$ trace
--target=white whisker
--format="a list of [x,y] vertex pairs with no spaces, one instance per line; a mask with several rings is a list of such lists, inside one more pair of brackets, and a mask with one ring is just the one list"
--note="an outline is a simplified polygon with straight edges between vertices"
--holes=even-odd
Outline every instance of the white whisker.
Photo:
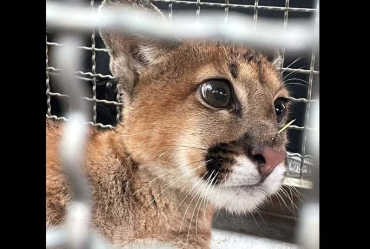
[[255,218],[253,214],[254,213],[250,213],[256,224],[259,230],[261,230],[260,225],[259,227],[258,223]]
[[[155,199],[159,197],[159,196],[171,186],[177,182],[182,179],[187,179],[183,177],[185,177],[188,175],[184,174],[182,175],[181,176],[177,178],[165,187],[157,196],[153,197],[153,199],[148,205],[148,206],[155,201]],[[202,164],[198,166],[193,169],[192,169],[188,172],[191,172],[197,170],[199,168],[205,166]]]
[[[283,193],[284,193],[291,202],[293,210],[293,212],[295,207],[299,212],[300,212],[299,208],[296,206],[293,200],[293,196],[289,196],[289,195],[286,191],[286,190],[282,188]],[[295,212],[294,213],[295,215]]]
[[159,158],[163,156],[171,147],[168,148],[158,156]]
[[263,218],[262,216],[258,211],[258,210],[255,211],[258,213],[262,220],[265,225],[266,223]]
[[[217,194],[217,199],[221,198],[220,197],[221,188],[222,180],[221,182],[220,180],[218,189]],[[224,180],[223,178],[224,182],[226,180],[229,173],[227,172],[225,175]],[[219,214],[220,209],[217,209],[217,214]]]
[[273,203],[272,198],[273,197],[269,196],[269,203],[271,203],[273,208],[274,208],[274,204]]
[[310,65],[307,65],[300,67],[296,69],[292,69],[294,70],[288,74],[287,75],[283,77],[283,81],[290,75],[294,73],[300,69],[304,68],[305,67],[309,66]]
[[296,218],[295,214],[295,210],[293,205],[294,205],[293,201],[290,197],[286,192],[284,189],[285,188],[282,188],[280,189],[285,196],[290,200],[292,208],[294,218]]
[[308,84],[308,82],[302,79],[296,78],[291,78],[284,81],[285,84],[286,82],[295,80],[303,82]]
[[[195,193],[194,197],[193,197],[188,205],[187,210],[186,208],[185,213],[183,217],[179,232],[181,232],[182,226],[188,210],[190,208],[191,204],[197,195],[198,193],[201,189],[201,188]],[[208,180],[208,178],[209,180],[212,174],[209,174],[211,175],[207,178],[206,183]]]
[[[197,233],[197,227],[199,212],[201,206],[203,202],[205,202],[207,195],[207,193],[212,185],[213,182],[216,178],[219,173],[220,172],[217,172],[213,179],[206,189],[205,191],[204,198],[202,199],[200,204],[199,207],[196,218],[196,235]],[[206,210],[206,206],[205,204],[204,212],[204,216],[205,218]],[[214,184],[212,188],[214,188],[215,185]],[[203,222],[206,222],[206,218],[204,219],[205,221]]]
[[281,73],[283,73],[292,65],[296,62],[299,61],[299,60],[304,58],[304,55],[303,54],[295,60],[286,67]]
[[199,183],[203,183],[202,180],[204,177],[205,175],[206,177],[207,171],[201,178],[201,180],[196,183],[186,195],[180,203],[174,212],[173,216],[171,217],[173,218],[178,210],[182,204],[186,199],[189,195]]
[[303,198],[307,197],[301,193],[296,187],[290,186],[289,186],[291,189],[295,191],[297,197],[299,198],[300,197],[305,197]]
[[182,167],[190,165],[196,163],[202,162],[204,160],[200,160],[186,165],[182,165],[161,175],[155,178],[147,183],[139,189],[132,194],[133,195],[140,191],[144,188],[151,183],[164,176],[168,174],[177,170],[180,170]]
[[170,147],[168,148],[173,147],[187,148],[191,149],[206,150],[205,148],[198,147],[186,145],[162,145],[162,147]]
[[276,193],[275,195],[278,201],[282,211],[283,211],[283,210],[279,197],[280,196]]
[[297,85],[305,87],[307,87],[307,86],[301,83],[289,83],[284,85],[287,86],[285,87],[293,85]]
[[282,201],[289,211],[293,213],[294,215],[294,211],[292,211],[286,203],[282,196],[281,196],[279,192],[275,193],[280,197]]
[[[202,198],[201,193],[202,192],[199,192],[199,196],[194,208],[191,218],[188,230],[187,237],[187,242],[189,237],[190,231],[190,230],[193,218],[199,201]],[[204,186],[198,190],[203,190],[203,187],[206,188],[207,188],[207,182],[205,182]],[[214,177],[210,184],[208,185],[212,185],[212,183],[215,178],[216,177]],[[197,219],[196,221],[196,235],[197,233]],[[199,209],[198,210],[199,212]]]

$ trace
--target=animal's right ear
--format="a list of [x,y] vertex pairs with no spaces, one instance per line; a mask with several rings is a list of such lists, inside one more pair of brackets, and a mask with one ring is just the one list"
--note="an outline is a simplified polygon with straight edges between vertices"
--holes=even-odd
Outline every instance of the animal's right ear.
[[282,63],[283,61],[282,50],[278,48],[276,48],[272,50],[265,50],[265,54],[267,57],[267,58],[272,64],[275,68],[280,69],[283,67]]
[[[128,33],[123,30],[121,31],[113,31],[101,29],[100,34],[105,44],[110,56],[110,69],[112,73],[117,79],[125,95],[131,95],[132,91],[144,70],[148,69],[152,65],[157,63],[175,44],[171,44],[137,35]],[[166,22],[165,18],[157,7],[152,4],[149,0],[104,0],[100,7],[100,11],[102,14],[106,10],[114,10],[120,7],[132,8],[132,9],[144,11]]]

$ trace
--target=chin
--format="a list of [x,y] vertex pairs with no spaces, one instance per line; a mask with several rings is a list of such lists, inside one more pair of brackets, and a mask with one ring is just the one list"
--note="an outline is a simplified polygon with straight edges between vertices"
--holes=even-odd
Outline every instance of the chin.
[[[286,168],[284,162],[281,162],[274,170],[263,182],[249,183],[250,179],[246,176],[244,182],[248,184],[243,184],[240,180],[240,184],[235,184],[235,180],[231,185],[229,180],[233,178],[232,176],[213,188],[205,193],[203,193],[203,196],[218,209],[224,209],[229,212],[235,214],[244,214],[252,212],[262,205],[266,201],[268,197],[278,192],[282,185],[285,175]],[[238,180],[242,179],[239,175]]]

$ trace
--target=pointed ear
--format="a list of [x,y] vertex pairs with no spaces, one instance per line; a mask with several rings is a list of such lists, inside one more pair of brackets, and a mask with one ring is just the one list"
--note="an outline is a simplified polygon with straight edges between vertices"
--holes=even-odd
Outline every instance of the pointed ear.
[[272,62],[272,63],[276,68],[281,69],[283,67],[282,62],[283,64],[283,60],[282,51],[280,49],[276,49],[278,50],[275,50],[274,55]]
[[282,50],[280,49],[274,49],[273,52],[271,52],[267,53],[267,58],[272,64],[274,66],[278,69],[280,69],[284,66],[282,65],[283,61]]
[[[110,56],[110,69],[112,73],[117,79],[124,94],[125,95],[131,95],[132,91],[144,70],[153,65],[159,62],[161,58],[173,48],[174,44],[171,44],[137,35],[128,33],[123,30],[121,31],[112,31],[101,29],[100,31],[100,35],[105,44]],[[153,15],[164,22],[167,22],[159,9],[148,0],[104,0],[100,8],[100,12],[104,13],[105,10],[113,10],[120,7],[128,7],[137,10],[141,10]]]

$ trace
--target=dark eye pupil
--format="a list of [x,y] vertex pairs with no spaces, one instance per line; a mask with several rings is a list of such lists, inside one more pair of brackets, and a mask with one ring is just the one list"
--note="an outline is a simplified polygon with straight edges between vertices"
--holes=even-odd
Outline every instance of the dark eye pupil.
[[231,90],[229,84],[223,81],[219,80],[215,80],[204,83],[201,87],[201,91],[203,99],[210,105],[213,107],[220,108],[228,107],[230,102],[231,96]]
[[222,101],[226,99],[227,98],[227,94],[225,90],[221,88],[218,88],[216,89],[212,92],[214,95],[215,100],[218,101]]
[[286,107],[283,101],[279,100],[278,99],[275,103],[275,111],[277,119],[277,122],[280,123],[283,119],[285,114],[286,108]]
[[281,115],[283,112],[283,107],[281,106],[277,106],[275,107],[276,115],[280,116],[278,115]]

